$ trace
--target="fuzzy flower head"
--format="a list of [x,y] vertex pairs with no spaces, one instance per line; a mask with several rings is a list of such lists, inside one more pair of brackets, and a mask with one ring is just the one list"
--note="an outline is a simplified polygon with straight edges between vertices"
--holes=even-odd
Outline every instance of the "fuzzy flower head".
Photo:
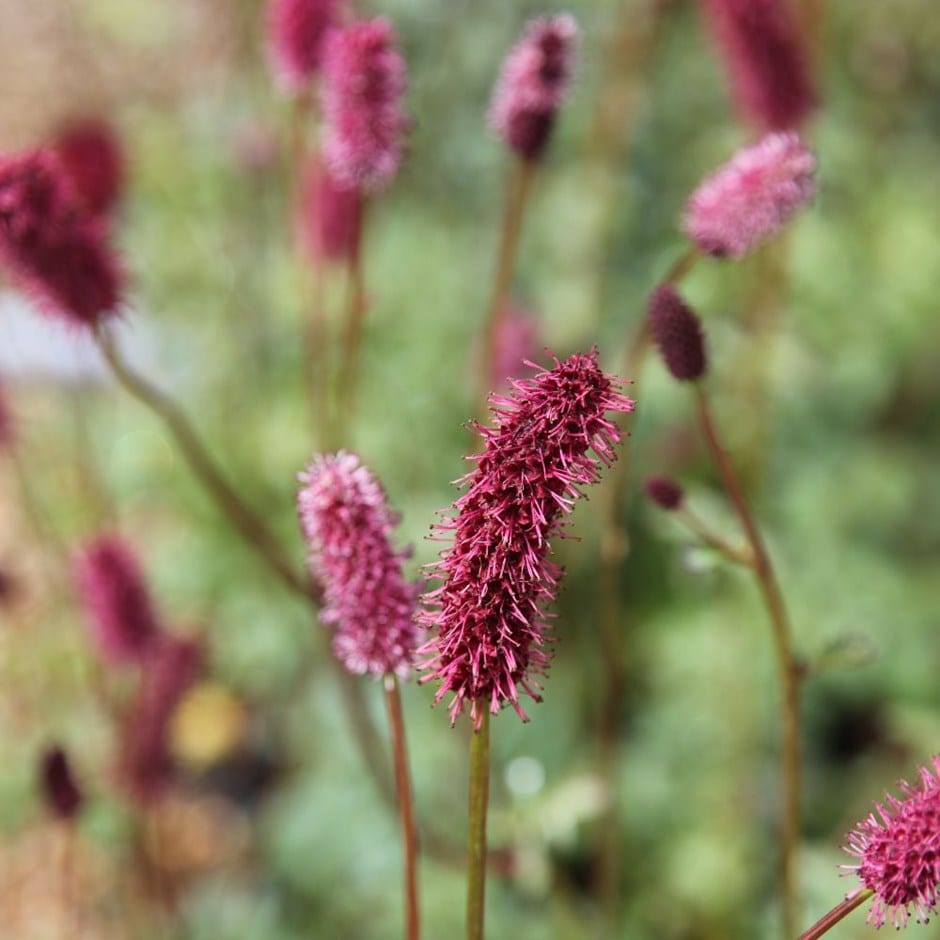
[[559,110],[570,85],[578,28],[573,16],[563,14],[552,17],[534,19],[527,24],[522,38],[507,56],[494,91],[489,111],[489,123],[498,136],[524,160],[535,161],[544,153]]
[[707,359],[702,328],[698,317],[670,283],[660,284],[652,293],[648,305],[649,328],[652,340],[658,348],[668,370],[678,381],[695,381],[702,377],[707,369]]
[[912,912],[917,922],[926,922],[940,898],[940,757],[934,756],[931,767],[920,768],[920,786],[913,786],[903,781],[899,785],[903,799],[887,794],[884,803],[875,804],[875,810],[849,833],[845,851],[859,859],[859,864],[841,867],[857,874],[862,884],[851,893],[850,897],[857,895],[864,887],[874,891],[874,901],[867,918],[869,923],[879,928],[889,920],[896,928],[906,926]]
[[297,94],[307,87],[321,66],[325,41],[328,31],[339,24],[341,4],[340,0],[269,0],[266,18],[268,55],[274,75],[279,85],[288,93]]
[[714,257],[740,259],[774,236],[815,194],[816,158],[795,133],[773,133],[751,146],[740,150],[730,161],[704,180],[689,198],[683,221],[683,230],[701,252]]
[[308,251],[314,260],[325,260],[337,262],[351,261],[358,254],[361,238],[363,210],[363,197],[359,191],[338,185],[331,174],[315,159],[305,173],[301,205],[301,234]]
[[323,69],[322,99],[324,130],[322,150],[325,163],[337,185],[371,194],[386,187],[399,168],[403,152],[403,135],[409,122],[402,108],[407,76],[404,59],[395,47],[396,38],[391,24],[384,17],[354,23],[331,33],[327,40]]
[[85,211],[94,216],[106,214],[115,206],[123,190],[125,173],[124,157],[119,139],[113,127],[102,118],[87,118],[67,124],[57,134],[53,146],[70,180],[74,192]]
[[471,458],[477,466],[460,481],[467,491],[455,502],[455,513],[437,526],[440,534],[453,540],[432,569],[441,585],[423,596],[424,609],[418,618],[437,633],[419,652],[427,656],[422,681],[440,681],[435,701],[453,692],[450,714],[453,723],[468,704],[473,722],[478,727],[486,708],[495,713],[508,703],[524,720],[528,719],[519,702],[520,691],[540,701],[540,681],[550,660],[546,604],[554,598],[562,570],[549,559],[551,538],[562,533],[564,519],[584,486],[599,481],[601,465],[612,463],[620,433],[606,412],[631,412],[634,403],[618,392],[616,379],[600,370],[595,353],[574,355],[530,379],[513,381],[509,396],[491,396],[492,426],[476,426],[485,443],[484,452]]
[[394,548],[390,539],[398,518],[388,507],[385,494],[376,477],[353,454],[342,451],[334,455],[317,455],[299,478],[302,484],[298,497],[298,513],[308,549],[310,572],[322,587],[325,600],[320,619],[335,629],[332,649],[349,673],[382,676],[394,673],[406,679],[411,670],[420,632],[414,618],[418,590],[416,585],[405,580],[401,564],[408,553]]
[[104,534],[83,546],[74,563],[75,578],[93,642],[102,659],[110,663],[141,662],[149,653],[154,643],[160,638],[161,632],[151,597],[135,554],[129,545],[117,536]]
[[682,488],[673,478],[658,475],[647,478],[644,487],[647,495],[656,505],[667,511],[676,511],[681,507],[684,500],[684,493]]
[[93,328],[107,316],[115,314],[119,305],[123,279],[118,265],[107,244],[103,227],[84,212],[61,161],[50,152],[36,151],[21,155],[0,155],[0,268],[45,311],[83,328]]
[[39,787],[42,798],[49,809],[56,817],[65,820],[71,820],[78,814],[83,802],[83,795],[76,781],[66,752],[59,746],[53,746],[44,751],[40,757],[39,770]]
[[801,40],[793,3],[789,0],[700,0],[730,79],[732,94],[744,117],[761,132],[799,128],[815,105],[815,96],[806,53]]

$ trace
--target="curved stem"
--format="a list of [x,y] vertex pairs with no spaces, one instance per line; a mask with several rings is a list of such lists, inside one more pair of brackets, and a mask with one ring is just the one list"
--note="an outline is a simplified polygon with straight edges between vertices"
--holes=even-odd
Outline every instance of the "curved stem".
[[702,542],[719,552],[732,562],[752,568],[756,565],[752,549],[747,549],[733,545],[718,533],[714,532],[703,520],[686,506],[681,506],[678,511],[677,515]]
[[753,567],[771,622],[776,655],[782,689],[780,716],[783,737],[781,758],[784,783],[781,828],[780,884],[782,897],[784,930],[787,937],[794,935],[796,916],[795,879],[794,874],[796,848],[799,832],[800,783],[799,697],[802,672],[792,650],[792,633],[785,605],[768,552],[750,509],[738,477],[722,444],[712,417],[706,394],[701,384],[695,383],[698,417],[706,442],[717,467],[727,494],[744,529],[753,554]]
[[384,684],[393,753],[400,823],[402,832],[404,867],[404,890],[407,940],[420,940],[420,915],[417,880],[418,842],[409,772],[402,706],[398,679],[393,675],[387,675]]
[[477,704],[481,714],[480,726],[472,732],[470,748],[468,851],[467,856],[467,903],[466,940],[484,940],[484,918],[487,845],[486,827],[488,803],[489,777],[489,734],[490,714],[487,702],[480,700]]
[[854,895],[848,897],[826,914],[811,927],[798,936],[798,940],[817,940],[842,919],[866,901],[874,894],[874,890],[865,888]]

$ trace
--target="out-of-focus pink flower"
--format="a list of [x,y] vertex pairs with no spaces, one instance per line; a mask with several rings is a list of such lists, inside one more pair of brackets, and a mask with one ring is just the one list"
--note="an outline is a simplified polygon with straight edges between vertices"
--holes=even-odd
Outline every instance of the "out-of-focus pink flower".
[[645,483],[645,490],[649,498],[661,508],[667,511],[675,511],[681,507],[684,497],[683,489],[673,478],[662,476],[650,476]]
[[416,585],[405,580],[401,565],[408,552],[393,549],[390,536],[399,518],[389,509],[383,489],[373,474],[352,454],[342,451],[334,455],[317,455],[299,478],[302,484],[298,494],[298,513],[308,549],[310,572],[322,587],[325,598],[320,620],[334,627],[333,651],[349,672],[379,677],[395,673],[406,679],[411,671],[420,631],[414,619],[418,590]]
[[363,198],[360,190],[339,186],[327,170],[316,160],[312,160],[304,175],[300,221],[303,237],[309,252],[315,260],[321,259],[344,262],[355,258],[359,251],[363,212]]
[[701,252],[712,256],[739,259],[773,237],[815,194],[816,158],[795,133],[773,133],[755,144],[739,151],[730,161],[704,180],[689,198],[683,222],[683,230]]
[[669,372],[679,381],[695,381],[705,374],[707,366],[704,338],[699,318],[670,283],[664,283],[655,288],[648,303],[648,319],[651,338],[658,348]]
[[920,786],[912,786],[903,781],[899,784],[903,800],[886,793],[885,802],[875,804],[875,810],[849,833],[845,850],[859,860],[858,864],[842,867],[857,874],[862,884],[848,895],[852,898],[865,888],[874,890],[875,898],[867,918],[868,922],[879,928],[889,919],[895,927],[906,926],[912,911],[917,922],[925,922],[940,900],[940,777],[940,757],[934,756],[931,767],[920,768]]
[[428,656],[422,681],[439,680],[435,702],[453,692],[450,715],[453,722],[467,705],[477,728],[487,707],[494,713],[508,703],[526,721],[519,699],[520,692],[540,701],[540,681],[550,659],[546,604],[554,598],[561,570],[549,560],[551,538],[562,533],[564,517],[580,494],[579,487],[599,481],[601,464],[609,465],[615,458],[614,445],[621,439],[616,425],[605,416],[607,411],[630,412],[634,403],[617,391],[616,379],[600,370],[595,354],[572,356],[528,380],[513,382],[510,396],[491,396],[493,426],[475,426],[485,441],[485,452],[472,458],[478,466],[461,480],[468,490],[455,502],[456,513],[437,526],[441,535],[453,534],[453,540],[433,569],[440,586],[424,595],[420,620],[437,633],[419,652]]
[[403,135],[409,122],[401,107],[407,78],[405,61],[395,47],[395,35],[389,20],[378,18],[354,23],[330,34],[327,41],[323,69],[322,99],[324,126],[322,149],[325,163],[337,185],[369,193],[379,191],[389,183],[399,168],[403,151]]
[[143,664],[140,685],[122,729],[119,774],[124,785],[135,800],[147,804],[159,798],[172,782],[175,770],[170,738],[171,721],[177,706],[191,686],[197,681],[204,667],[205,653],[202,643],[194,638],[165,634],[150,652]]
[[732,94],[745,118],[761,131],[796,129],[804,122],[816,103],[806,52],[802,44],[795,12],[791,0],[700,0],[707,17],[730,79]]
[[507,387],[510,380],[514,378],[523,378],[535,371],[530,361],[536,357],[540,346],[539,339],[539,320],[533,311],[522,307],[510,306],[503,310],[496,327],[494,358],[491,364],[491,384],[494,389]]
[[66,171],[78,200],[86,211],[95,216],[103,215],[114,207],[122,193],[125,177],[125,163],[120,141],[113,127],[104,118],[88,118],[69,123],[58,132],[52,145]]
[[268,55],[277,82],[287,92],[296,94],[307,87],[321,66],[324,44],[328,31],[340,23],[341,0],[269,0],[266,18]]
[[162,636],[150,594],[137,559],[131,547],[120,537],[108,534],[100,536],[83,546],[75,560],[75,577],[91,636],[98,653],[106,662],[117,663],[140,662],[150,653],[153,646]]
[[44,751],[40,758],[39,775],[39,787],[43,800],[54,815],[61,819],[70,820],[76,816],[83,802],[83,796],[72,771],[66,752],[59,746],[53,746]]
[[262,122],[248,123],[238,130],[231,144],[231,153],[234,164],[238,171],[247,175],[261,177],[276,170],[281,154],[278,138],[273,127]]
[[562,14],[553,17],[533,19],[527,24],[522,37],[507,56],[494,91],[489,111],[489,123],[502,140],[523,159],[531,161],[539,158],[545,150],[560,107],[570,86],[578,28],[573,16]]
[[0,267],[45,311],[80,327],[91,328],[117,312],[123,283],[122,273],[107,243],[105,231],[100,223],[83,212],[61,162],[50,151],[35,151],[22,155],[0,155]]

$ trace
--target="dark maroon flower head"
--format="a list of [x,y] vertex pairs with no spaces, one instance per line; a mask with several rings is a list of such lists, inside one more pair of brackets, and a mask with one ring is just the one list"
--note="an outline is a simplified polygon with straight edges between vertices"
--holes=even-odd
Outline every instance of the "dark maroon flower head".
[[138,561],[131,547],[117,535],[101,535],[83,546],[75,561],[75,578],[91,636],[97,651],[104,661],[112,663],[141,662],[161,636],[161,629]]
[[323,622],[335,628],[333,651],[349,673],[379,676],[394,674],[406,679],[411,672],[421,632],[414,619],[419,586],[406,580],[401,565],[408,552],[395,549],[390,539],[398,518],[388,507],[385,493],[375,476],[352,454],[342,451],[334,455],[317,455],[299,478],[303,485],[298,494],[299,517],[309,552],[310,573],[323,588],[324,603],[320,616]]
[[649,498],[661,508],[668,511],[673,511],[679,509],[684,499],[684,494],[681,486],[671,478],[663,476],[650,476],[645,483],[645,489]]
[[796,129],[806,120],[816,103],[815,91],[792,0],[702,0],[702,4],[730,79],[732,94],[745,118],[761,132]]
[[325,40],[330,29],[339,25],[342,0],[269,0],[266,18],[268,55],[276,80],[285,91],[295,94],[305,90],[321,67]]
[[73,774],[66,752],[59,746],[53,746],[44,751],[40,758],[39,775],[39,786],[43,800],[54,815],[61,819],[70,820],[77,815],[83,802],[83,796]]
[[848,896],[853,897],[866,887],[874,892],[875,898],[866,920],[878,928],[889,920],[897,927],[906,926],[912,911],[917,922],[926,922],[940,898],[940,755],[931,760],[932,767],[921,767],[919,786],[912,786],[902,780],[899,785],[903,800],[886,793],[885,802],[875,804],[877,815],[873,812],[850,832],[845,850],[859,860],[858,864],[842,867],[857,874],[862,884]]
[[378,18],[354,23],[330,34],[327,41],[323,69],[322,101],[324,128],[322,148],[324,161],[337,185],[370,193],[383,189],[397,172],[403,153],[403,136],[409,122],[401,107],[407,78],[405,61],[396,48],[395,32],[387,19]]
[[339,262],[348,262],[356,257],[360,246],[363,211],[363,198],[360,190],[340,186],[318,160],[313,160],[305,175],[302,195],[301,218],[302,234],[308,250],[313,258]]
[[74,192],[83,208],[94,217],[108,213],[116,204],[123,191],[125,176],[125,161],[120,141],[112,125],[102,118],[93,117],[70,123],[63,127],[56,136],[53,146],[70,180]]
[[522,38],[507,56],[493,94],[489,112],[490,125],[506,144],[524,160],[533,161],[542,156],[548,143],[558,112],[570,85],[578,28],[573,16],[562,14],[556,16],[531,20],[526,26]]
[[197,682],[204,668],[205,651],[201,642],[194,638],[165,634],[153,648],[142,664],[141,681],[122,730],[119,771],[121,779],[131,797],[143,804],[150,803],[162,796],[173,781],[175,770],[170,737],[171,723],[175,710],[191,686]]
[[669,372],[679,381],[693,381],[703,377],[707,368],[707,360],[701,324],[698,317],[671,284],[663,283],[653,290],[648,303],[648,313],[651,338],[658,348]]
[[475,425],[485,442],[484,452],[471,458],[478,465],[460,481],[467,490],[455,503],[456,514],[436,526],[442,536],[452,535],[452,542],[432,569],[441,586],[424,595],[420,621],[437,633],[419,652],[427,656],[422,681],[439,680],[435,702],[453,692],[450,714],[452,723],[468,704],[476,727],[487,707],[494,713],[509,703],[525,721],[527,717],[519,702],[520,691],[540,701],[540,680],[550,660],[546,604],[554,598],[561,572],[549,559],[551,538],[562,533],[565,516],[581,493],[579,487],[599,481],[601,465],[611,465],[620,436],[617,426],[605,416],[607,411],[630,412],[634,403],[617,391],[617,380],[599,369],[595,352],[574,355],[530,379],[513,381],[509,396],[491,396],[492,426]]
[[24,155],[0,155],[0,268],[45,311],[83,328],[93,328],[107,317],[117,313],[124,276],[108,246],[103,225],[83,211],[61,162],[49,151],[35,151]]

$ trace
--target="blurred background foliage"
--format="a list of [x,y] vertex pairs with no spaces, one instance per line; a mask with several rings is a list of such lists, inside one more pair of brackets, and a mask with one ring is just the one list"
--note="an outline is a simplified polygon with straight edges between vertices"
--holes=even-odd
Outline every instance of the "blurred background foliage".
[[[398,829],[363,767],[327,665],[323,629],[247,552],[189,476],[163,427],[113,387],[90,349],[7,294],[0,296],[0,365],[20,429],[16,457],[0,467],[0,565],[11,592],[0,613],[0,923],[10,938],[63,937],[51,847],[34,783],[37,752],[51,738],[66,743],[91,799],[80,828],[86,936],[170,936],[222,940],[401,937]],[[706,322],[718,412],[764,524],[804,657],[820,663],[804,698],[806,786],[799,872],[806,925],[835,903],[848,886],[837,878],[843,835],[881,793],[940,747],[940,321],[936,315],[940,243],[940,21],[932,0],[827,5],[819,45],[820,109],[808,134],[820,160],[819,199],[778,243],[742,264],[699,263],[684,287]],[[605,661],[598,639],[598,580],[604,493],[577,508],[570,540],[555,545],[569,575],[557,606],[558,647],[544,699],[525,726],[509,713],[495,722],[491,842],[515,849],[514,874],[490,879],[489,937],[762,938],[776,935],[777,682],[767,621],[751,580],[693,542],[636,494],[646,473],[674,474],[699,512],[733,538],[736,531],[693,424],[692,398],[650,360],[637,378],[624,519],[630,549],[620,570],[625,681],[614,776],[623,824],[620,927],[605,926],[596,884],[608,793],[593,742]],[[115,231],[134,289],[122,330],[134,361],[187,406],[224,468],[302,560],[294,512],[295,475],[313,451],[303,380],[304,277],[292,248],[287,149],[291,107],[273,89],[264,64],[260,0],[43,0],[0,0],[0,148],[34,146],[74,114],[105,113],[118,127],[129,157],[129,190]],[[486,103],[501,59],[537,2],[390,0],[357,7],[393,19],[410,67],[411,150],[398,183],[371,211],[366,239],[368,310],[358,418],[349,440],[384,480],[418,570],[438,549],[424,538],[437,510],[451,503],[470,443],[474,355],[493,259],[509,162],[485,124]],[[618,371],[649,291],[684,247],[676,223],[692,186],[748,138],[730,107],[722,69],[691,1],[571,0],[584,34],[578,78],[529,208],[513,297],[538,313],[543,343],[560,355],[597,344],[606,367]],[[177,830],[178,923],[136,925],[115,885],[131,822],[110,784],[114,738],[102,714],[66,560],[75,541],[105,526],[117,526],[141,551],[165,619],[208,636],[219,696],[179,744],[187,771],[167,815]],[[434,690],[411,683],[404,694],[419,814],[460,845],[465,825],[465,729],[429,707]],[[421,867],[427,937],[461,934],[462,870],[428,856]],[[234,714],[233,744],[204,762],[197,739]],[[858,914],[830,935],[859,938],[869,932]],[[381,728],[380,688],[367,683],[368,701]]]

